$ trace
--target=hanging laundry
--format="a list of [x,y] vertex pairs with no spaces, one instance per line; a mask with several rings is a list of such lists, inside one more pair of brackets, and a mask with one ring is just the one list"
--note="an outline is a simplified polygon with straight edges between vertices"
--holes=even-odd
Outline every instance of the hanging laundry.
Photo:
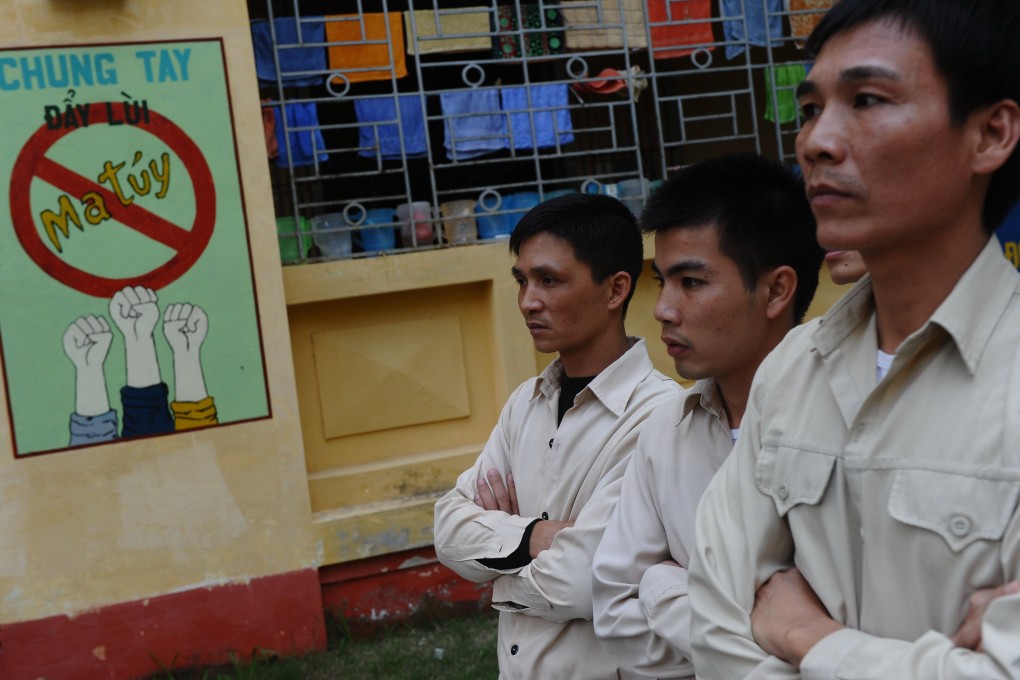
[[773,46],[782,45],[782,0],[766,0],[767,6],[763,7],[763,0],[720,0],[722,15],[726,20],[724,24],[725,41],[739,43],[727,45],[726,52],[727,59],[732,59],[745,52],[745,45],[766,46],[769,37]]
[[645,23],[644,0],[602,0],[600,5],[590,0],[568,0],[560,4],[564,21],[566,46],[568,50],[596,50],[625,48],[632,49],[644,49],[648,45]]
[[317,108],[314,102],[297,102],[284,105],[286,125],[282,124],[279,115],[280,107],[271,108],[275,116],[275,135],[279,153],[274,162],[279,167],[296,167],[314,164],[317,158],[319,162],[326,162],[329,157],[325,150],[326,146],[321,131],[317,113]]
[[[421,156],[426,153],[426,132],[421,101],[418,94],[401,95],[396,98],[399,103],[399,122],[394,97],[364,98],[355,100],[355,110],[358,121],[362,124],[359,130],[359,156],[370,158],[379,157],[384,160],[399,160],[405,157]],[[403,139],[403,150],[400,146]]]
[[[325,26],[326,39],[331,43],[348,43],[328,46],[329,69],[340,72],[352,83],[407,77],[407,70],[403,36],[403,21],[400,13],[376,13],[327,16]],[[336,78],[333,83],[340,84],[342,79]],[[393,46],[391,60],[389,43]]]
[[[512,59],[519,59],[524,56],[533,57],[560,54],[563,50],[564,40],[562,15],[558,9],[551,7],[545,7],[544,11],[539,4],[521,4],[519,18],[516,4],[498,6],[491,29],[494,34],[493,56],[497,58]],[[524,49],[522,53],[521,42],[522,29]]]
[[404,13],[405,30],[408,36],[407,45],[407,53],[412,55],[472,51],[487,51],[491,48],[490,25],[490,9],[483,7],[470,7],[448,10],[417,10]]
[[812,9],[824,10],[820,12],[805,14],[789,14],[789,19],[791,30],[791,35],[797,42],[798,47],[803,47],[804,42],[824,15],[824,11],[832,7],[834,0],[785,0],[785,8],[787,12],[794,12]]
[[613,68],[604,68],[593,80],[574,80],[569,86],[576,92],[597,95],[608,95],[620,92],[625,97],[629,95],[637,102],[641,92],[648,87],[648,82],[644,72],[639,65],[633,65],[628,69],[622,72]]
[[444,145],[447,151],[447,158],[455,162],[467,160],[508,147],[505,116],[500,112],[500,101],[498,89],[475,89],[470,91],[442,93],[440,97],[444,121]]
[[648,0],[648,17],[651,29],[653,56],[656,60],[686,56],[700,49],[714,50],[712,25],[710,21],[698,21],[711,19],[711,0]]
[[766,109],[764,115],[765,119],[775,122],[778,114],[778,120],[781,124],[795,121],[797,117],[797,103],[795,91],[797,86],[806,78],[806,70],[803,64],[784,64],[765,69],[766,89]]
[[[323,46],[325,38],[323,17],[282,17],[274,19],[271,27],[269,21],[259,20],[251,22],[251,28],[257,76],[260,81],[275,83],[277,79],[276,58],[280,67],[280,79],[285,86],[312,86],[324,82],[323,73],[326,69],[326,51]],[[301,40],[298,39],[298,25],[300,21]],[[273,32],[276,40],[274,60]],[[310,46],[296,46],[306,44]]]
[[[533,84],[527,87],[506,87],[501,90],[502,110],[509,115],[510,143],[514,149],[549,148],[573,142],[572,123],[568,103],[568,88],[566,84],[549,84],[537,85]],[[534,135],[532,131],[532,119],[534,123]]]

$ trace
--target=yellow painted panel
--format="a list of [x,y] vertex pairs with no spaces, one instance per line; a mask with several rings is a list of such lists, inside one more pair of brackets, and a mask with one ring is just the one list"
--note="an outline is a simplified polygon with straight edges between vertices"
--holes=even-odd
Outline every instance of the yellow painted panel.
[[314,527],[323,564],[334,564],[433,544],[433,514],[434,504],[443,493],[436,493],[423,496],[359,507],[353,511],[338,511],[315,514]]
[[309,481],[313,513],[331,509],[349,508],[374,502],[394,500],[434,492],[444,492],[452,488],[457,477],[475,463],[481,447],[469,447],[464,449],[436,454],[424,454],[402,458],[394,462],[353,466],[334,471],[311,475]]
[[[328,301],[292,307],[290,319],[308,470],[313,473],[339,469],[347,466],[392,460],[419,453],[436,452],[468,446],[480,447],[487,438],[507,393],[492,376],[503,366],[501,340],[497,335],[495,300],[490,281]],[[346,333],[356,329],[382,327],[393,323],[428,324],[432,319],[456,317],[459,325],[444,327],[451,332],[436,340],[461,344],[460,354],[467,387],[467,415],[449,420],[423,422],[369,432],[354,433],[326,439],[319,384],[334,383],[362,395],[373,386],[351,382],[342,372],[325,370],[317,366],[313,351],[313,336],[331,333]],[[377,405],[383,422],[400,422],[406,411],[406,397],[397,390],[379,395]],[[518,330],[531,343],[523,323]],[[423,366],[408,366],[407,371],[426,370]]]
[[313,334],[312,338],[325,438],[330,439],[342,436],[465,417],[470,413],[459,317],[449,315]]

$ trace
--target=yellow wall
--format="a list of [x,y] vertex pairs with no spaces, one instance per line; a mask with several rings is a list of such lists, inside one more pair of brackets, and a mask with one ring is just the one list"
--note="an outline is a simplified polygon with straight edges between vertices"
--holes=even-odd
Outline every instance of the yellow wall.
[[[0,605],[0,623],[30,620],[210,585],[293,571],[317,565],[279,261],[247,14],[243,0],[4,0],[0,5],[0,44],[2,48],[223,36],[224,40],[258,295],[272,418],[145,440],[17,459],[11,454],[8,418],[0,418]],[[5,393],[0,390],[0,413],[8,410]]]

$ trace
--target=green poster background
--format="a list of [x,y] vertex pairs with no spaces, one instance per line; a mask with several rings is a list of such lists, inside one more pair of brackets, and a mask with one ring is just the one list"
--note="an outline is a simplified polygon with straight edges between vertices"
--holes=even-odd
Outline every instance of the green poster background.
[[[55,280],[28,256],[15,234],[11,204],[24,198],[9,195],[15,162],[30,136],[47,123],[45,111],[60,110],[63,125],[74,128],[47,150],[45,157],[110,190],[111,182],[99,182],[106,161],[125,164],[117,174],[127,199],[188,231],[196,217],[196,192],[182,160],[159,138],[135,125],[86,122],[79,113],[70,121],[63,115],[69,106],[115,102],[114,111],[123,115],[122,104],[141,102],[179,127],[199,147],[212,175],[215,192],[215,221],[211,238],[196,263],[174,281],[156,291],[161,315],[169,303],[186,302],[202,307],[209,319],[209,331],[201,350],[207,393],[215,399],[220,425],[268,416],[268,397],[221,41],[217,40],[0,51],[0,110],[4,110],[4,131],[0,139],[0,340],[17,455],[68,448],[69,418],[75,407],[75,370],[63,349],[62,337],[74,319],[91,314],[108,319],[114,340],[104,366],[110,405],[123,418],[120,391],[125,382],[125,345],[108,312],[109,299],[90,296]],[[67,196],[81,218],[82,231],[71,225],[67,238],[57,232],[62,251],[58,253],[45,233],[40,215],[44,209],[59,213],[62,190],[37,177],[31,181],[29,196],[35,228],[48,248],[74,269],[111,278],[139,277],[168,261],[175,251],[117,221],[118,203],[106,206],[113,218],[94,225],[87,222],[80,196]],[[173,356],[158,323],[154,335],[161,375],[174,399]],[[151,176],[147,194],[142,172],[154,159],[162,170],[161,154],[169,153],[170,178],[162,198],[156,196],[164,184]],[[134,192],[126,179],[130,173],[142,191]]]

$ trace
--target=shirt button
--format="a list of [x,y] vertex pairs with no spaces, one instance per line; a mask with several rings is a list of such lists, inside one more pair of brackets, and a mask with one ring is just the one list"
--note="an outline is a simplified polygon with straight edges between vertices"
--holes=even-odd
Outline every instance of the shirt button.
[[516,655],[518,653],[519,649],[518,645],[514,644],[513,646],[512,644],[511,651],[510,649],[512,655]]
[[866,430],[866,426],[863,422],[854,427],[853,432],[853,441],[859,441],[863,436]]
[[549,448],[551,448],[553,447],[554,439],[550,439],[548,443]]
[[777,489],[777,493],[780,500],[786,500],[789,496],[789,487],[785,484],[780,484]]
[[958,514],[950,517],[949,527],[952,534],[958,537],[963,537],[970,533],[972,526],[971,520],[965,515]]

